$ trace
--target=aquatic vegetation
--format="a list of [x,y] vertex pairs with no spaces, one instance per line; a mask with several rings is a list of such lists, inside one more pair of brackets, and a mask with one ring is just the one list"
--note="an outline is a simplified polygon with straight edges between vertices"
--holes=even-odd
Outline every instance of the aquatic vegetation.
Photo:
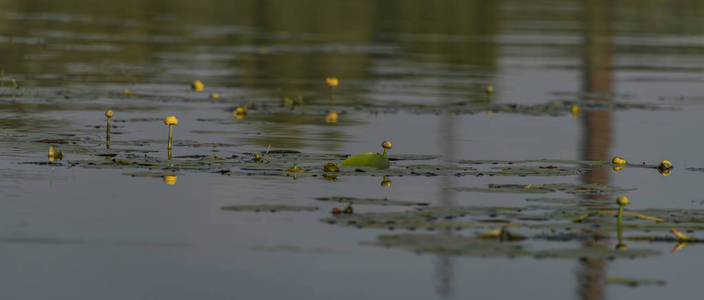
[[318,207],[310,206],[283,205],[282,205],[235,205],[229,206],[221,207],[221,210],[231,211],[246,212],[295,212],[310,211],[314,211],[318,210]]
[[542,193],[562,192],[570,194],[607,194],[622,193],[634,190],[635,189],[625,189],[595,184],[547,184],[539,185],[503,184],[489,184],[486,188],[474,187],[451,187],[452,190],[464,192],[477,192],[500,193]]
[[334,100],[334,89],[339,85],[339,81],[337,78],[331,77],[329,77],[325,79],[326,84],[330,87],[330,99],[333,100]]
[[428,206],[429,203],[406,201],[385,199],[367,198],[341,197],[320,197],[315,200],[322,201],[341,203],[347,203],[357,205],[370,205],[393,206]]
[[64,156],[64,152],[62,151],[55,151],[54,147],[52,146],[50,146],[48,152],[48,159],[50,163],[52,163],[56,160],[63,160]]
[[193,91],[199,92],[204,90],[204,86],[203,82],[199,80],[195,80],[195,81],[191,83],[191,87]]
[[336,162],[326,162],[323,168],[323,171],[332,173],[336,173],[340,171],[339,167]]
[[111,137],[110,139],[111,125],[111,118],[113,117],[114,113],[112,110],[108,109],[105,113],[106,119],[107,117],[106,130],[106,148],[109,149],[110,147],[110,143]]
[[216,93],[211,93],[209,96],[209,98],[214,99],[220,99],[220,94]]
[[124,97],[125,96],[129,96],[133,94],[131,90],[127,89],[126,88],[123,92]]
[[657,168],[658,172],[663,176],[668,176],[671,174],[673,167],[672,163],[671,162],[667,160],[662,160],[664,161],[661,161]]
[[349,166],[372,167],[379,169],[388,169],[390,165],[389,160],[387,156],[387,151],[391,149],[392,145],[390,141],[385,141],[381,143],[384,150],[382,154],[371,152],[366,152],[354,155],[342,161],[341,165],[344,167]]
[[663,280],[644,279],[636,278],[611,277],[606,277],[603,281],[607,284],[612,284],[623,285],[631,287],[646,286],[663,286],[667,283]]
[[169,126],[168,145],[168,154],[169,160],[171,157],[172,146],[173,134],[173,127],[177,125],[178,123],[178,119],[174,116],[169,116],[164,119],[164,124]]
[[693,237],[686,235],[674,228],[675,227],[671,228],[671,232],[677,237],[677,241],[681,243],[684,242],[693,242],[697,241],[697,239]]

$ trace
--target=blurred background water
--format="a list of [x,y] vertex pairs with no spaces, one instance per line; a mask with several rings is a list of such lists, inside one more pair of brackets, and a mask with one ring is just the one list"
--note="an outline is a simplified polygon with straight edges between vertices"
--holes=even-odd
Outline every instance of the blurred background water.
[[[228,153],[277,149],[346,154],[376,150],[383,139],[393,140],[393,153],[438,154],[445,159],[557,159],[606,161],[617,154],[637,163],[672,160],[676,170],[667,178],[649,169],[596,169],[584,175],[556,179],[562,182],[598,183],[638,189],[629,194],[633,207],[703,208],[704,200],[698,188],[704,174],[685,170],[704,166],[699,128],[704,99],[704,3],[697,1],[512,1],[397,1],[177,1],[31,1],[0,0],[0,69],[4,74],[0,97],[0,129],[15,132],[101,136],[105,108],[112,108],[121,119],[157,118],[154,122],[126,122],[113,140],[165,139],[161,117],[172,114],[179,116],[176,139],[237,144]],[[448,186],[500,183],[554,183],[556,178],[440,177],[394,177],[391,188],[380,186],[380,177],[343,178],[336,183],[309,179],[228,177],[217,174],[186,173],[172,187],[158,179],[121,176],[122,171],[25,165],[20,162],[45,160],[46,152],[11,143],[5,135],[0,143],[0,273],[7,298],[193,299],[271,298],[344,299],[375,298],[417,299],[504,298],[541,299],[659,299],[670,296],[697,297],[701,247],[669,254],[670,245],[646,245],[665,253],[654,258],[621,261],[591,260],[484,259],[413,253],[359,245],[385,231],[334,227],[318,221],[332,209],[313,198],[334,195],[399,199],[457,205],[524,205],[523,196],[448,192]],[[378,114],[348,109],[335,126],[289,113],[254,117],[232,123],[202,122],[209,118],[230,118],[232,108],[242,102],[274,102],[292,94],[315,100],[328,97],[324,77],[340,78],[335,100],[350,106],[367,103],[406,104],[435,104],[486,100],[485,87],[493,85],[492,102],[528,105],[560,100],[628,101],[632,103],[674,103],[675,110],[588,111],[577,116],[534,116],[511,114],[417,114],[406,111]],[[251,203],[317,205],[322,209],[311,213],[243,214],[219,210],[221,206]],[[667,286],[633,288],[603,284],[606,276],[638,276],[667,280]],[[197,78],[206,84],[206,93],[193,93],[188,85]],[[209,92],[221,94],[220,100],[208,99]],[[22,88],[12,89],[11,78]],[[134,97],[122,95],[127,88]]]

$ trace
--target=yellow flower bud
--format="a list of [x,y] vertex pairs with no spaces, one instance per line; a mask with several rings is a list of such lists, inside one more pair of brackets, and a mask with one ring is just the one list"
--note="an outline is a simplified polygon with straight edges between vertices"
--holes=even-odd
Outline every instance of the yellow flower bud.
[[113,117],[114,113],[112,110],[108,110],[105,112],[105,116],[108,118],[109,118]]
[[245,107],[237,107],[233,112],[233,116],[235,116],[239,121],[239,119],[243,119],[246,116],[247,112],[247,108]]
[[614,164],[624,165],[627,164],[627,161],[624,159],[620,157],[617,156],[613,158],[611,162]]
[[571,108],[571,112],[573,116],[573,117],[577,117],[581,111],[581,110],[578,105],[573,105]]
[[325,117],[325,122],[328,123],[336,123],[338,119],[338,113],[334,112],[329,112]]
[[392,148],[392,143],[389,141],[385,141],[384,142],[383,141],[381,145],[384,149],[388,149],[387,150]]
[[627,205],[629,202],[628,198],[625,196],[619,196],[616,201],[618,205],[623,206]]
[[493,93],[493,87],[492,85],[488,85],[486,89],[486,92],[490,94]]
[[333,87],[338,86],[339,82],[337,78],[331,77],[333,78],[326,78],[325,80],[327,85]]
[[125,89],[123,93],[125,96],[129,96],[133,93],[128,89]]
[[177,181],[177,176],[164,176],[163,178],[163,182],[168,185],[175,185]]
[[164,119],[165,126],[166,125],[177,125],[178,123],[178,121],[176,117],[174,116],[169,116]]
[[220,97],[221,96],[217,93],[213,93],[208,96],[212,99],[219,99]]
[[198,92],[203,91],[204,87],[204,83],[199,80],[195,80],[191,85],[191,86],[193,90]]

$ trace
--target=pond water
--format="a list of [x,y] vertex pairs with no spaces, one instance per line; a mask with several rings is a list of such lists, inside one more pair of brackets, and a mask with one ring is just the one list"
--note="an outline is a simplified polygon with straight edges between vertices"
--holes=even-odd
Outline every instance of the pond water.
[[[135,1],[32,1],[0,0],[0,249],[0,277],[10,298],[135,299],[277,299],[469,299],[660,299],[673,296],[697,297],[703,247],[671,234],[672,227],[694,237],[704,237],[704,199],[698,186],[704,179],[700,122],[704,109],[704,4],[696,1],[420,1]],[[391,169],[345,168],[338,174],[322,171],[322,164],[362,152],[380,151],[381,141],[392,140]],[[178,117],[171,159],[167,150],[168,129],[162,121],[169,114]],[[622,223],[617,222],[617,196],[629,197]],[[351,200],[354,214],[332,215],[333,208],[345,209]],[[671,173],[655,168],[663,159],[673,162]],[[114,110],[107,142],[105,110]],[[615,155],[629,161],[625,167],[608,164]],[[482,239],[481,234],[503,228],[499,238]],[[64,155],[49,162],[47,155],[50,146]],[[247,107],[247,115],[238,120],[232,113],[238,107]],[[195,79],[204,82],[204,91],[191,90]],[[339,86],[327,87],[326,77],[339,78]],[[338,112],[337,122],[324,121],[329,112]],[[285,171],[296,164],[307,172]],[[663,219],[657,223],[634,212]]]

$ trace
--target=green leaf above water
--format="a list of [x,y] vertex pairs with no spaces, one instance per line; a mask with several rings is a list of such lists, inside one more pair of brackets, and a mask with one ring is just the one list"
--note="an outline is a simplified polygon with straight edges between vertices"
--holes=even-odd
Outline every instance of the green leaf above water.
[[369,152],[365,152],[358,154],[354,155],[342,161],[341,165],[344,167],[373,167],[379,169],[387,169],[390,165],[389,160],[387,156],[379,153]]

